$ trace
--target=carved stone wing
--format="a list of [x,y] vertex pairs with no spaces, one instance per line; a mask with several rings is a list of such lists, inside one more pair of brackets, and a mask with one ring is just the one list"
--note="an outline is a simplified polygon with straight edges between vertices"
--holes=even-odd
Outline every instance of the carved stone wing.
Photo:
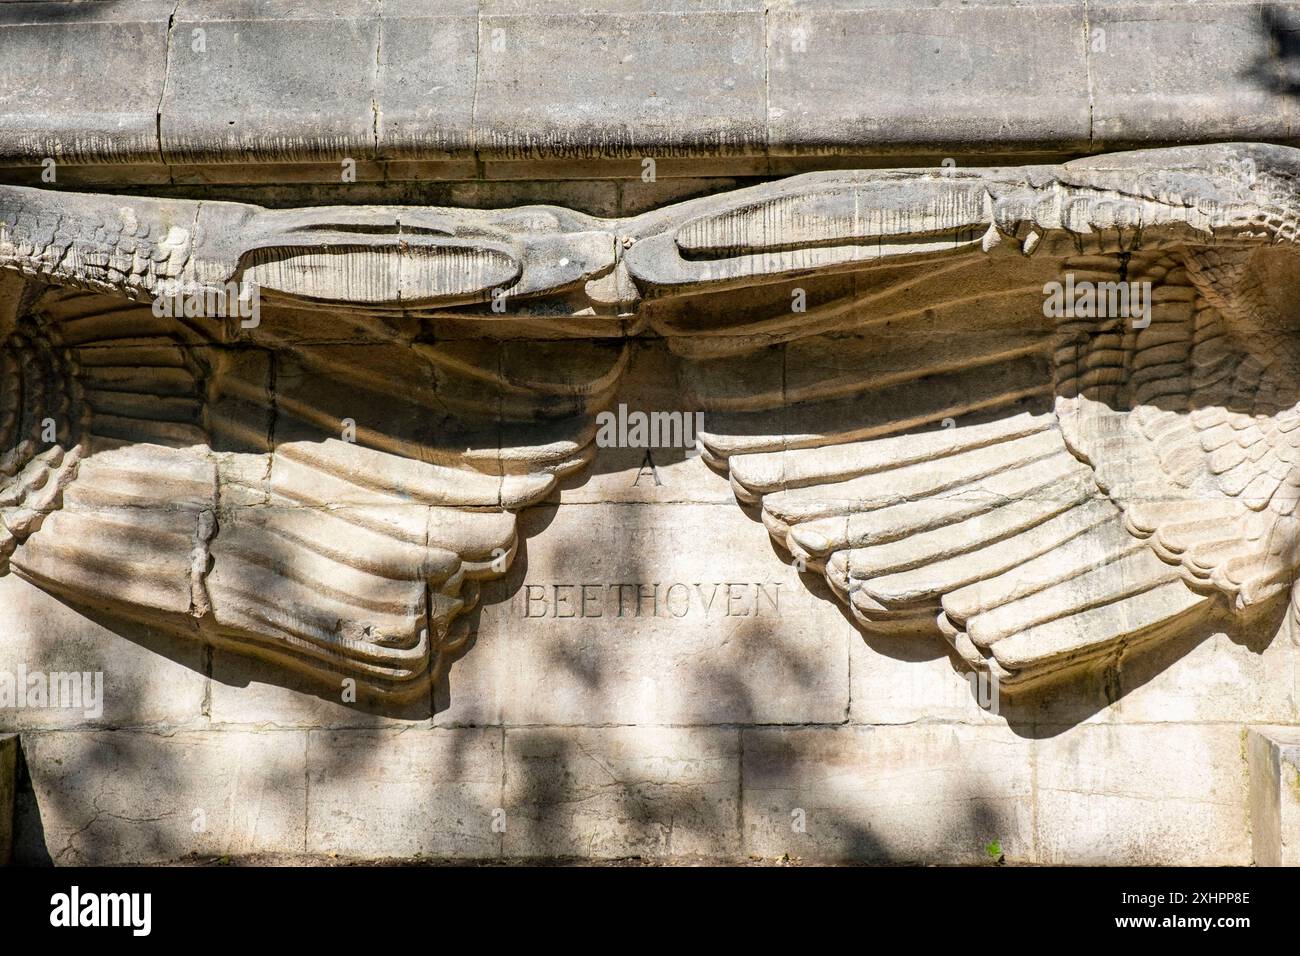
[[[319,674],[359,675],[386,692],[418,692],[464,636],[453,624],[474,601],[476,579],[504,572],[515,545],[514,515],[591,457],[595,415],[612,397],[627,358],[627,338],[649,329],[682,357],[685,389],[707,414],[703,451],[794,557],[821,571],[866,628],[945,634],[965,660],[1015,686],[1114,653],[1224,604],[1244,611],[1287,587],[1296,568],[1297,271],[1297,151],[1280,147],[1219,146],[1120,154],[1052,167],[816,173],[609,222],[546,206],[492,212],[379,206],[272,211],[238,204],[69,195],[0,187],[0,566],[72,599],[186,626],[204,639]],[[208,318],[177,305],[231,291],[256,287],[263,314]]]
[[[481,214],[423,209],[321,209],[281,212],[231,204],[121,199],[3,188],[0,196],[0,567],[75,602],[190,631],[204,640],[318,675],[356,677],[383,694],[421,693],[466,636],[461,617],[477,600],[477,581],[505,573],[517,547],[514,512],[553,493],[558,480],[591,458],[595,410],[607,402],[625,362],[625,345],[614,340],[521,342],[476,331],[489,324],[531,323],[542,334],[574,319],[573,296],[592,313],[613,270],[615,238],[582,216],[543,208]],[[255,323],[236,310],[215,318],[185,308],[232,283],[257,286],[261,311]],[[449,316],[435,335],[424,319],[432,309]],[[508,297],[508,315],[492,307]]]
[[[1298,151],[1271,147],[1208,147],[1123,154],[1059,166],[1001,170],[816,174],[666,210],[644,228],[660,230],[629,252],[629,266],[647,298],[647,318],[688,361],[685,381],[707,416],[704,452],[794,559],[820,571],[864,626],[888,632],[942,632],[965,660],[1015,687],[1167,632],[1221,600],[1243,609],[1289,585],[1296,565],[1296,383]],[[1142,315],[1095,307],[1098,288],[1104,300],[1133,288]],[[1091,289],[1095,306],[1071,294],[1069,308],[1047,318],[1053,296]]]

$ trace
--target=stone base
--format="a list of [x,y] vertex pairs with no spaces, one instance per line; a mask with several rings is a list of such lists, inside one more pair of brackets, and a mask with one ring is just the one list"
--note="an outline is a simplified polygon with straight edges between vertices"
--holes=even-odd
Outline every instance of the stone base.
[[1250,779],[1251,830],[1255,864],[1261,866],[1300,866],[1300,727],[1260,727],[1249,730],[1247,750]]

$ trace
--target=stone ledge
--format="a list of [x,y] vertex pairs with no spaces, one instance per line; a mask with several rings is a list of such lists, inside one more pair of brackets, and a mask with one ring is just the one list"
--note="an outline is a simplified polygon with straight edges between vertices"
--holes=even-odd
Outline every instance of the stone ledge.
[[297,0],[144,1],[121,6],[97,2],[19,2],[0,5],[0,24],[8,39],[0,55],[0,165],[124,164],[117,181],[176,167],[310,163],[428,162],[428,172],[465,178],[464,164],[638,161],[643,157],[767,162],[795,156],[950,154],[963,166],[970,150],[1088,153],[1121,146],[1238,139],[1296,143],[1296,106],[1288,77],[1296,70],[1273,40],[1300,25],[1300,2],[1135,3],[1130,0],[900,4],[895,0],[604,0],[597,11],[532,0],[457,0],[432,8],[410,0],[352,0],[323,9]]
[[1248,732],[1247,749],[1250,783],[1249,803],[1255,864],[1261,866],[1300,866],[1300,727],[1267,726],[1250,728]]

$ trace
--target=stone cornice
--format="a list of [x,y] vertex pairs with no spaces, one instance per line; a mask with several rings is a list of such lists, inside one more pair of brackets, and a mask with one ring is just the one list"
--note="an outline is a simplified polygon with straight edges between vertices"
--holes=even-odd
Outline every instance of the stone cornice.
[[87,0],[0,4],[0,167],[113,165],[112,182],[240,181],[243,170],[274,166],[313,179],[312,165],[354,160],[358,180],[597,175],[637,176],[645,156],[697,175],[776,175],[872,157],[954,156],[963,167],[994,149],[1012,156],[1081,154],[1130,146],[1236,139],[1296,144],[1295,56],[1287,37],[1300,19],[1300,3],[1137,3],[1118,0],[904,4],[898,0],[615,0],[589,5],[530,0],[348,0],[323,6],[298,0]]

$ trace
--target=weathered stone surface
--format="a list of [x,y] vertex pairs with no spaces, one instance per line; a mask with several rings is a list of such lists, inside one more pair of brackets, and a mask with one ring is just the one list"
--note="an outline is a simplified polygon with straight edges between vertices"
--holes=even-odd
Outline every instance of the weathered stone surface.
[[[1177,3],[1136,3],[1131,0],[1090,0],[1087,18],[1091,35],[1089,60],[1093,134],[1097,142],[1120,144],[1166,139],[1173,141],[1228,139],[1290,139],[1296,135],[1295,60],[1286,46],[1290,33],[1300,24],[1295,7],[1289,4],[1228,2],[1205,5]],[[1180,55],[1163,55],[1163,50],[1180,51]]]
[[[776,4],[768,13],[767,37],[769,134],[772,152],[854,150],[863,142],[901,149],[949,148],[959,152],[984,139],[1027,146],[1083,147],[1090,140],[1087,56],[1081,24],[1085,19],[1083,3],[1053,2],[1011,8],[1005,5],[935,6],[860,3]],[[997,132],[991,134],[983,105],[998,102]]]
[[[10,315],[3,359],[10,374],[0,561],[58,594],[85,599],[326,680],[342,674],[398,699],[423,698],[468,638],[480,582],[503,577],[520,545],[515,515],[569,487],[576,502],[713,501],[721,489],[692,457],[697,451],[799,567],[817,572],[868,632],[946,637],[964,662],[1012,691],[1084,669],[1105,670],[1142,643],[1275,610],[1294,568],[1295,497],[1291,475],[1300,351],[1273,343],[1296,267],[1297,151],[1263,145],[1141,152],[1040,168],[817,173],[609,221],[551,206],[489,211],[388,206],[273,210],[245,204],[64,194],[10,187],[1,195]],[[267,315],[233,311],[236,282]],[[128,346],[91,317],[134,324]],[[1110,298],[1076,310],[1075,282]],[[663,581],[681,599],[690,589],[738,581]],[[641,404],[615,401],[621,387],[641,385]],[[625,340],[656,336],[665,344],[642,351]],[[971,329],[973,304],[996,316]],[[445,327],[477,328],[480,337],[442,335]],[[654,455],[681,470],[661,480]]]
[[615,728],[515,729],[506,731],[505,830],[503,844],[506,857],[659,858],[707,857],[734,858],[739,851],[740,787],[738,733],[735,729],[705,728],[619,727]]
[[[32,784],[20,797],[19,858],[109,862],[259,852],[395,857],[780,857],[971,863],[995,840],[1012,862],[1248,862],[1247,723],[1297,721],[1297,649],[1288,601],[1294,576],[1298,350],[1292,346],[1300,161],[1286,148],[1232,145],[1110,156],[1056,166],[823,172],[716,193],[710,181],[445,184],[429,188],[263,186],[225,196],[192,184],[153,198],[0,187],[0,571],[1,668],[101,668],[128,696],[96,716],[25,706],[0,715],[31,738]],[[1135,314],[1053,309],[1052,282],[1147,284]],[[258,283],[261,316],[167,314],[158,296],[206,294],[242,279]],[[394,114],[392,149],[459,162],[417,111]],[[740,3],[678,12],[629,1],[603,18],[776,16]],[[692,428],[648,450],[624,426],[658,416]],[[416,41],[430,18],[473,18],[474,12],[385,8],[410,24],[387,38]],[[350,20],[284,7],[335,34]],[[525,19],[506,2],[484,6],[486,19]],[[588,213],[532,202],[570,197]]]
[[433,711],[432,692],[399,701],[390,700],[363,681],[350,683],[342,677],[330,685],[310,678],[267,673],[265,666],[242,655],[215,648],[212,652],[205,714],[213,726],[219,728],[372,728],[394,726],[417,726],[431,718]]
[[1050,732],[1035,743],[1036,825],[1039,863],[1083,865],[1247,865],[1252,859],[1248,826],[1245,731],[1235,724],[1167,724],[1118,725],[1087,724]]
[[[18,690],[20,674],[47,690],[43,701],[27,694],[23,701],[6,701],[0,708],[0,731],[56,730],[95,726],[119,727],[184,726],[200,719],[207,689],[203,647],[144,625],[129,625],[93,612],[91,617],[11,575],[0,579],[0,681],[13,680]],[[62,688],[81,691],[76,698],[61,696],[56,707],[48,692],[52,680]]]
[[[810,594],[795,572],[773,560],[762,527],[733,508],[719,505],[563,505],[534,509],[522,516],[521,530],[529,539],[526,556],[500,584],[485,588],[473,646],[455,666],[434,699],[439,724],[718,724],[840,722],[846,713],[849,625],[831,603]],[[697,547],[704,535],[716,543],[717,551]]]
[[265,161],[293,162],[375,158],[376,109],[373,97],[380,32],[377,0],[356,0],[324,10],[301,0],[273,0],[269,3],[221,0],[216,3],[184,3],[176,10],[168,53],[167,82],[158,118],[163,156],[171,163],[218,162],[236,157]]
[[475,144],[484,157],[652,157],[682,153],[761,153],[766,143],[763,34],[763,16],[760,10],[717,12],[706,9],[541,15],[533,11],[520,15],[485,10],[479,21],[479,70],[475,108]]
[[190,855],[237,856],[264,853],[302,852],[305,846],[307,734],[303,732],[156,733],[105,731],[23,734],[23,750],[33,790],[19,795],[15,863],[96,864],[146,863],[176,859]]
[[458,729],[394,731],[313,731],[308,734],[307,852],[357,857],[489,858],[500,855],[502,821],[510,818],[501,799],[504,764],[501,730]]
[[148,163],[160,160],[157,130],[159,103],[163,93],[168,55],[168,20],[176,6],[173,0],[141,0],[129,4],[20,2],[0,4],[0,28],[5,36],[0,48],[0,163],[41,165],[46,160],[63,163]]
[[1118,679],[1119,698],[1115,704],[1116,719],[1126,722],[1169,722],[1268,721],[1281,724],[1297,722],[1297,653],[1290,626],[1270,618],[1248,627],[1232,626],[1230,632],[1215,628],[1193,629],[1170,641],[1124,657]]
[[[186,167],[194,157],[264,176],[263,163],[387,159],[469,162],[428,175],[490,177],[500,157],[527,157],[534,176],[574,176],[556,157],[691,158],[703,162],[687,175],[759,175],[801,171],[783,163],[790,154],[876,156],[901,150],[975,166],[992,152],[1096,152],[1123,143],[1158,144],[1225,139],[1295,140],[1294,72],[1285,41],[1298,19],[1294,2],[1135,3],[1130,0],[971,3],[882,0],[738,0],[603,3],[598,10],[549,3],[457,1],[430,6],[410,0],[350,0],[324,11],[299,0],[143,3],[5,3],[0,98],[0,158],[31,165],[51,156],[72,163],[120,163],[117,182],[152,182],[155,161]],[[709,163],[729,156],[742,164],[709,171]],[[412,169],[383,169],[383,179],[400,179]],[[600,175],[641,176],[607,167]]]
[[1247,734],[1246,744],[1249,773],[1250,826],[1253,849],[1253,862],[1260,866],[1300,866],[1300,729],[1293,727],[1251,727]]
[[967,670],[951,651],[946,652],[943,646],[899,636],[855,633],[850,639],[851,723],[866,725],[886,725],[938,722],[999,726],[1008,724],[1025,732],[1044,717],[1051,719],[1107,720],[1112,717],[1104,691],[1104,682],[1093,675],[1080,675],[1042,690],[1003,695],[986,677]]
[[374,93],[375,135],[379,157],[432,158],[472,153],[472,129],[478,52],[478,3],[474,0],[456,0],[431,4],[415,0],[387,0],[380,6],[378,62]]
[[769,858],[785,854],[807,860],[971,864],[990,860],[985,848],[996,839],[1009,860],[1032,861],[1035,850],[1033,806],[1034,778],[1027,745],[1004,728],[914,724],[895,727],[861,727],[749,729],[743,731],[744,853]]

